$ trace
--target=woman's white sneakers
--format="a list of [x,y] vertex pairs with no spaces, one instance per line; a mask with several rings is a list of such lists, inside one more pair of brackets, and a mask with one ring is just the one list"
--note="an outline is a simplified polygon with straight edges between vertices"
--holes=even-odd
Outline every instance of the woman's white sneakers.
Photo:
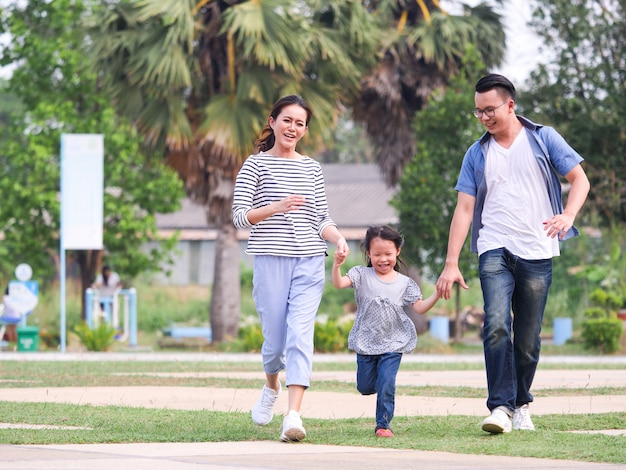
[[255,424],[262,426],[269,424],[272,421],[274,413],[274,407],[277,399],[281,391],[281,386],[279,382],[279,388],[278,392],[264,385],[261,396],[260,397],[252,410],[252,419]]
[[281,436],[281,440],[285,442],[295,442],[303,440],[306,436],[306,431],[302,425],[302,421],[300,416],[298,412],[292,410],[283,418],[283,426]]
[[[251,413],[253,422],[260,426],[264,426],[268,424],[272,421],[274,414],[274,408],[278,397],[282,389],[280,382],[278,392],[264,385],[261,395],[253,408]],[[306,436],[306,432],[302,424],[302,421],[299,413],[292,409],[283,419],[282,431],[280,437],[283,442],[297,442],[303,440]]]

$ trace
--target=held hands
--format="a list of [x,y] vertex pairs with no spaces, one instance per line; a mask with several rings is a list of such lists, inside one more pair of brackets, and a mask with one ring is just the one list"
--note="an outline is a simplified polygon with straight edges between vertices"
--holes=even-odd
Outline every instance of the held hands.
[[337,244],[337,249],[335,252],[335,260],[338,260],[337,256],[338,256],[342,257],[341,262],[340,264],[344,262],[350,252],[350,250],[346,240],[342,237],[340,237],[337,241],[336,246]]
[[566,213],[562,213],[554,216],[551,218],[543,222],[544,228],[548,237],[555,238],[558,234],[559,239],[563,239],[567,232],[573,225],[574,221],[574,217]]
[[345,261],[347,257],[347,253],[342,252],[341,253],[339,249],[337,249],[334,254],[334,262],[336,267],[341,266]]
[[352,286],[352,281],[347,275],[343,276],[341,274],[341,270],[340,266],[345,262],[349,253],[349,249],[345,240],[342,236],[337,242],[337,249],[334,254],[334,262],[331,271],[331,275],[332,283],[335,288],[346,288]]
[[457,266],[448,266],[446,265],[437,282],[436,287],[436,293],[438,297],[448,300],[451,298],[451,289],[454,283],[457,282],[465,289],[469,288],[465,282],[461,273]]

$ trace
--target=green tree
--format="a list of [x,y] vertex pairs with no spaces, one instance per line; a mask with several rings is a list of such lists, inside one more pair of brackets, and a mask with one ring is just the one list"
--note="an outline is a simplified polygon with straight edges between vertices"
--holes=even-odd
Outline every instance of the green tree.
[[377,160],[382,173],[390,185],[396,184],[402,174],[404,166],[416,152],[416,144],[423,136],[419,133],[416,138],[412,124],[416,113],[425,106],[433,92],[446,86],[450,77],[458,72],[468,45],[474,45],[482,62],[489,68],[500,64],[504,56],[505,44],[505,35],[500,16],[486,2],[473,7],[463,5],[463,15],[452,15],[442,9],[438,1],[381,0],[376,2],[367,2],[371,12],[377,16],[380,30],[384,31],[376,66],[368,72],[362,81],[359,96],[353,104],[354,119],[364,126],[376,148]]
[[160,248],[146,253],[143,247],[147,241],[157,239],[155,214],[175,211],[183,194],[181,184],[176,174],[164,165],[161,159],[153,159],[142,145],[143,140],[129,124],[117,118],[109,103],[110,97],[98,87],[97,77],[86,58],[84,30],[80,28],[81,20],[91,10],[88,2],[65,0],[54,1],[32,0],[25,4],[16,4],[2,11],[0,25],[2,32],[12,35],[12,41],[1,50],[0,61],[2,65],[12,64],[16,66],[4,92],[19,100],[21,106],[11,117],[0,142],[0,193],[4,199],[0,216],[0,230],[4,235],[3,246],[10,248],[4,253],[11,263],[28,262],[33,268],[37,279],[52,280],[58,268],[60,208],[58,193],[60,173],[59,150],[61,133],[103,133],[105,138],[104,193],[104,244],[107,251],[97,250],[70,251],[67,257],[74,257],[79,264],[83,292],[92,282],[103,255],[129,281],[140,272],[160,269],[160,265],[170,259],[170,252],[176,241],[174,237],[160,241]]
[[[531,75],[531,91],[520,94],[520,102],[525,114],[539,122],[555,126],[575,149],[585,158],[585,166],[591,185],[588,201],[577,223],[601,228],[603,237],[595,243],[599,249],[581,251],[580,263],[576,270],[589,290],[598,285],[607,289],[626,285],[623,253],[626,249],[625,227],[626,223],[626,148],[626,4],[619,0],[578,0],[573,2],[564,0],[536,0],[532,26],[545,43],[549,56]],[[575,240],[569,243],[586,247]]]
[[626,3],[618,0],[534,1],[537,6],[533,18],[532,27],[544,41],[551,57],[531,74],[532,86],[530,93],[521,95],[520,103],[529,117],[536,117],[537,121],[554,125],[586,160],[586,168],[591,184],[588,207],[600,214],[603,225],[612,227],[611,231],[621,231],[618,227],[626,222],[626,99]]
[[[457,198],[455,187],[464,154],[471,143],[485,131],[471,112],[474,107],[474,96],[473,85],[477,78],[463,71],[451,78],[445,90],[435,92],[424,109],[416,114],[413,127],[416,135],[420,136],[416,144],[417,150],[415,156],[406,166],[399,183],[399,189],[391,203],[398,210],[401,228],[405,238],[404,255],[422,271],[437,275],[441,270],[446,255],[449,229]],[[459,258],[459,266],[466,279],[476,276],[476,254],[469,253],[469,237]],[[455,291],[456,305],[456,340],[460,340],[460,288],[457,282]],[[480,70],[480,66],[472,66],[471,70]]]
[[438,2],[312,0],[211,1],[207,0],[137,0],[108,3],[107,12],[94,18],[94,50],[102,76],[120,113],[131,117],[150,144],[162,149],[166,159],[182,175],[189,198],[206,207],[207,219],[218,226],[217,254],[210,317],[215,341],[238,334],[239,294],[238,249],[230,215],[233,179],[263,125],[269,106],[278,96],[293,92],[304,95],[316,114],[309,134],[316,137],[313,148],[327,140],[341,110],[354,107],[354,118],[363,124],[379,151],[378,161],[390,184],[395,183],[407,158],[414,154],[414,136],[409,124],[416,110],[421,108],[432,91],[446,84],[446,77],[457,70],[466,45],[476,42],[486,64],[499,64],[504,52],[504,35],[499,16],[485,5],[466,9],[464,15],[454,16],[440,10]]
[[210,307],[210,320],[215,342],[238,335],[240,308],[239,249],[231,214],[234,178],[243,161],[251,152],[273,102],[282,95],[295,93],[303,95],[312,107],[315,115],[309,134],[318,141],[307,141],[313,147],[327,138],[341,107],[355,97],[362,70],[374,60],[378,37],[373,18],[359,1],[351,0],[320,1],[262,0],[254,1],[140,0],[108,3],[106,13],[95,16],[91,32],[101,75],[119,112],[132,119],[149,144],[162,151],[167,161],[182,176],[188,197],[205,207],[208,221],[218,227],[214,281]]

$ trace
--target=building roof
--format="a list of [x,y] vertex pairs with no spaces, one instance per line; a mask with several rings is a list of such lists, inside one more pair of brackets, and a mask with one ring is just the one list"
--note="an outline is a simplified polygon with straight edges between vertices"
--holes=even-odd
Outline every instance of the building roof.
[[[325,181],[325,186],[331,217],[347,239],[361,239],[366,228],[371,225],[396,224],[399,218],[389,203],[395,192],[394,188],[387,187],[376,164],[322,164]],[[180,211],[168,214],[156,214],[157,229],[164,235],[180,230],[180,239],[211,239],[216,237],[215,227],[207,223],[204,208],[185,198]],[[241,230],[243,238],[247,238],[247,232]]]

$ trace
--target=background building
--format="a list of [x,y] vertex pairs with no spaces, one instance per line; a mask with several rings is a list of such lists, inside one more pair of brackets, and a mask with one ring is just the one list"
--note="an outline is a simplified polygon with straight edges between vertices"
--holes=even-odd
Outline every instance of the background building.
[[[396,189],[387,187],[376,164],[322,164],[330,212],[331,216],[350,244],[352,252],[358,255],[360,249],[359,244],[369,225],[394,224],[398,222],[398,216],[389,203]],[[178,230],[180,234],[174,265],[169,268],[172,276],[168,277],[163,273],[155,274],[153,280],[158,283],[177,285],[195,284],[208,285],[213,282],[215,241],[217,236],[217,230],[207,223],[203,207],[193,203],[188,199],[183,199],[180,212],[157,215],[157,225],[162,235],[169,235]],[[248,231],[241,230],[237,232],[240,241],[241,261],[252,267],[252,257],[245,254]]]

